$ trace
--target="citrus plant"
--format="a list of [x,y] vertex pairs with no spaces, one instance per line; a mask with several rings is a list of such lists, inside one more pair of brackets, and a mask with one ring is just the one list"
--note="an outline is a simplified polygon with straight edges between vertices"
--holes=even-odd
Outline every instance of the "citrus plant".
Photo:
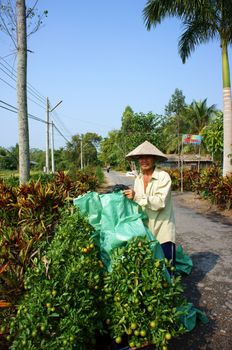
[[101,329],[101,307],[98,292],[102,285],[103,264],[99,258],[99,252],[96,240],[93,236],[93,229],[76,209],[71,216],[69,211],[65,213],[52,241],[48,247],[46,254],[36,257],[33,262],[33,267],[27,271],[25,281],[26,292],[19,303],[16,317],[11,319],[8,338],[11,343],[10,349],[14,350],[65,349],[76,349],[80,350],[93,349],[96,329]]
[[181,306],[186,305],[186,302],[182,295],[183,290],[181,284],[180,277],[173,277],[168,280],[165,272],[166,266],[170,267],[167,260],[155,260],[153,254],[150,241],[149,243],[145,237],[137,237],[130,240],[125,247],[114,249],[112,256],[112,272],[109,272],[104,279],[104,297],[106,305],[105,322],[108,326],[111,337],[119,344],[125,340],[129,343],[129,346],[139,348],[145,344],[154,344],[157,349],[166,349],[168,344],[171,339],[185,332],[185,327],[180,323],[180,318],[184,311],[181,311]]

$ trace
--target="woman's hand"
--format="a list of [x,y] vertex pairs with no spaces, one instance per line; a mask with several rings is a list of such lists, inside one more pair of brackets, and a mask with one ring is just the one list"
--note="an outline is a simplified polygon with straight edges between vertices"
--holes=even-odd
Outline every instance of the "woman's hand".
[[124,190],[123,193],[127,198],[133,200],[133,199],[135,195],[135,191],[132,189],[126,189],[128,190]]

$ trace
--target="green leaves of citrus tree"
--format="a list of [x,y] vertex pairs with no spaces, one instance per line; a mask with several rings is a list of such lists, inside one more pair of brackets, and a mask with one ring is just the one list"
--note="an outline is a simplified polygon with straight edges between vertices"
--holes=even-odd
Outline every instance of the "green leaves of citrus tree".
[[179,335],[185,332],[184,328],[180,321],[181,312],[179,308],[187,303],[182,296],[182,289],[179,277],[173,278],[169,282],[165,277],[164,271],[167,263],[167,267],[171,268],[166,260],[155,260],[149,242],[143,237],[136,237],[128,242],[126,247],[115,249],[113,256],[112,272],[107,275],[104,280],[104,297],[106,305],[105,321],[108,326],[110,334],[117,344],[126,339],[131,347],[140,347],[147,343],[155,344],[156,348],[161,349],[166,346],[171,338]]
[[11,350],[66,349],[92,349],[96,329],[101,329],[101,319],[100,302],[98,296],[98,291],[101,287],[102,263],[99,258],[99,251],[92,237],[92,228],[82,216],[76,211],[72,216],[69,211],[65,214],[52,242],[46,252],[39,258],[35,258],[33,266],[26,274],[25,288],[27,292],[20,302],[16,318],[11,322],[9,332],[10,340],[12,339]]

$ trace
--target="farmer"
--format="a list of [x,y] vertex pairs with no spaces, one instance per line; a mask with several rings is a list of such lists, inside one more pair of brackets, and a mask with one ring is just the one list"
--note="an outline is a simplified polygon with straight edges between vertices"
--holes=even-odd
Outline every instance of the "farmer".
[[134,189],[127,189],[123,191],[124,195],[129,199],[133,200],[139,204],[148,215],[148,226],[150,230],[160,243],[164,252],[165,257],[169,260],[172,260],[172,264],[175,265],[175,223],[172,200],[171,193],[171,179],[168,173],[156,167],[156,162],[161,160],[167,160],[167,158],[164,154],[148,141],[146,141],[125,156],[127,160],[137,159],[140,166],[140,174],[135,178]]

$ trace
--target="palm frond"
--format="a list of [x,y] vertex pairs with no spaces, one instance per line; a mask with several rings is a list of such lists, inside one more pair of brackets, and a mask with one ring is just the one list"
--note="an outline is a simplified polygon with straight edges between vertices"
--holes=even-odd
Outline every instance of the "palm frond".
[[148,30],[150,30],[152,26],[156,27],[155,26],[160,23],[166,17],[175,17],[184,18],[192,15],[197,11],[202,11],[205,6],[205,1],[201,0],[197,0],[193,1],[189,0],[148,0],[143,10],[143,16],[145,25]]
[[186,61],[186,60],[195,49],[197,45],[208,42],[209,40],[213,40],[217,35],[217,31],[215,27],[209,23],[207,23],[197,18],[193,18],[195,19],[186,19],[183,21],[184,31],[181,36],[178,45],[179,49],[179,53],[183,63],[187,62]]

